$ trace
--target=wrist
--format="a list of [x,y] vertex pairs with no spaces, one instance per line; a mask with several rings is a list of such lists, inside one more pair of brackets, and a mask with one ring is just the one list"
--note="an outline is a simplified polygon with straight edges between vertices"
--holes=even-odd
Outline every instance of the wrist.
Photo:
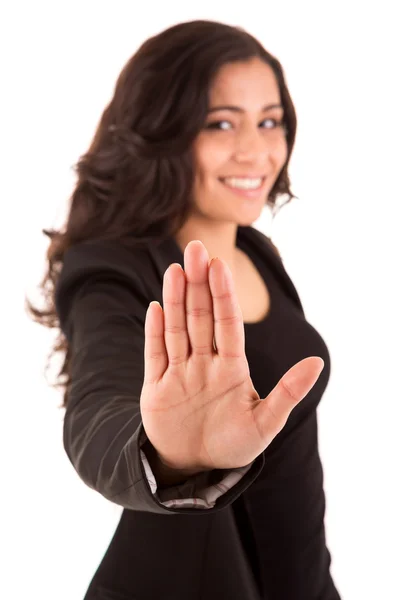
[[157,451],[152,444],[148,440],[143,448],[157,483],[159,487],[164,487],[182,484],[191,477],[201,472],[201,470],[189,469],[180,469],[172,467],[164,462],[163,461]]

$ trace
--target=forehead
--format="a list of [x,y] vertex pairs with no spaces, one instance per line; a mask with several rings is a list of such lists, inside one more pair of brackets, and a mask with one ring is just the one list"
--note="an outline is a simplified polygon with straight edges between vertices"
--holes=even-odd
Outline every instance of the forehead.
[[245,62],[228,63],[220,68],[211,84],[209,92],[209,98],[210,104],[225,104],[226,103],[242,105],[264,104],[275,101],[279,104],[280,98],[279,87],[274,73],[271,67],[259,58],[254,58]]

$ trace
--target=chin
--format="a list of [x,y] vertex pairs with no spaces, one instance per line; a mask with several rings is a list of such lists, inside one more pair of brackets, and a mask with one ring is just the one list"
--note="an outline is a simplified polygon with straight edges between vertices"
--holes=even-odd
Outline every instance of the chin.
[[266,205],[264,203],[261,205],[255,205],[254,207],[250,207],[250,209],[241,211],[243,213],[238,215],[238,220],[237,218],[238,225],[245,226],[250,225],[256,221],[260,218],[264,210]]
[[257,213],[257,214],[250,216],[250,215],[246,217],[244,216],[240,218],[241,217],[233,218],[232,220],[237,226],[244,227],[250,226],[261,217],[261,213]]

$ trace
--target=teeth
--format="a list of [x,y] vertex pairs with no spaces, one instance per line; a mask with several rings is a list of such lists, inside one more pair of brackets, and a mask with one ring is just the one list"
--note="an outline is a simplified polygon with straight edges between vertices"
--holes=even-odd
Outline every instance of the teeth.
[[242,189],[256,189],[261,186],[262,182],[262,178],[251,179],[249,178],[226,178],[222,180],[229,186]]

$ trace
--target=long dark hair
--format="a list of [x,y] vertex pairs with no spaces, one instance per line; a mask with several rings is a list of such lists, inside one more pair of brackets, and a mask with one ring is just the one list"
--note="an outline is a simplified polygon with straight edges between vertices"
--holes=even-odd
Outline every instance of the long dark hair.
[[278,206],[278,198],[285,194],[288,202],[295,197],[290,190],[288,167],[295,139],[297,121],[294,106],[289,93],[281,64],[253,37],[243,29],[212,21],[198,20],[177,24],[146,40],[124,66],[117,80],[113,96],[102,115],[89,148],[79,159],[75,167],[77,182],[70,199],[69,213],[62,229],[42,230],[50,239],[46,260],[46,273],[38,288],[46,306],[41,310],[26,298],[26,310],[33,321],[57,330],[57,336],[46,366],[55,353],[61,352],[63,361],[54,386],[64,388],[63,407],[67,405],[68,395],[70,353],[67,341],[61,330],[54,302],[54,290],[62,267],[64,254],[73,245],[86,240],[128,238],[138,244],[158,242],[177,233],[187,219],[191,208],[194,171],[192,156],[192,143],[204,125],[208,106],[208,91],[214,76],[224,64],[259,57],[271,67],[276,77],[284,110],[284,122],[288,152],[287,160],[266,201],[274,213]]

